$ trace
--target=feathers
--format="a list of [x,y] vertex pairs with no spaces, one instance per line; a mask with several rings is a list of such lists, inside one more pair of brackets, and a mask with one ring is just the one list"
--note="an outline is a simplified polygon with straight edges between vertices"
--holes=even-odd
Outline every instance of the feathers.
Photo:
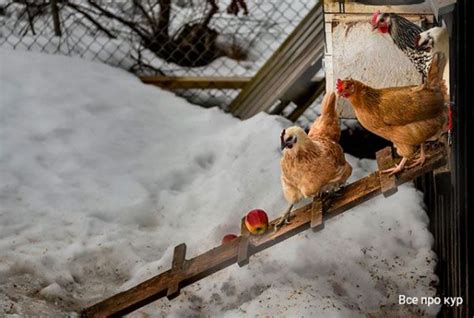
[[423,30],[420,26],[399,15],[391,13],[389,14],[391,21],[391,25],[389,33],[393,40],[396,45],[403,51],[409,49],[413,50],[417,50],[417,41],[421,32],[423,32]]
[[319,137],[324,137],[335,142],[339,142],[340,136],[341,134],[339,124],[339,119],[335,107],[335,93],[326,94],[322,101],[321,114],[315,121],[311,127],[309,131],[308,136],[312,139],[316,139]]
[[317,195],[324,192],[330,192],[342,186],[352,173],[352,167],[347,163],[342,149],[338,143],[340,136],[340,129],[337,115],[335,111],[335,94],[331,93],[326,95],[323,101],[321,116],[311,126],[309,134],[306,134],[302,128],[294,126],[283,130],[280,139],[284,148],[281,164],[281,179],[283,192],[287,201],[292,204],[296,203],[303,198]]
[[[397,47],[405,53],[405,54],[410,60],[418,71],[422,74],[423,78],[426,78],[431,61],[432,56],[430,52],[420,49],[417,44],[423,30],[420,26],[399,15],[392,13],[385,13],[375,12],[371,19],[370,23],[376,27],[380,22],[378,22],[381,16],[386,16],[389,21],[389,25],[388,32]],[[374,21],[374,15],[376,16]]]
[[404,157],[411,158],[419,145],[423,144],[426,140],[436,139],[443,130],[447,119],[447,107],[445,106],[446,88],[441,77],[445,62],[444,56],[439,53],[434,56],[432,65],[430,69],[426,83],[416,86],[397,87],[378,89],[372,88],[358,81],[352,80],[339,81],[338,93],[349,98],[359,121],[366,129],[392,142],[396,145],[398,153]]

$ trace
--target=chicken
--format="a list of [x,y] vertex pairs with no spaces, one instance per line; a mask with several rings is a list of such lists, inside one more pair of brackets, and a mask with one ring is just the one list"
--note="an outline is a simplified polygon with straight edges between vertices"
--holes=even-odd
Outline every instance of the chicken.
[[[443,53],[449,64],[449,36],[446,28],[442,27],[434,27],[425,31],[421,27],[401,16],[393,13],[382,13],[378,11],[373,14],[370,22],[374,28],[383,34],[388,33],[398,48],[404,52],[414,65],[417,70],[423,75],[423,81],[426,79],[431,63],[433,55],[438,52]],[[443,77],[447,86],[449,84],[449,65],[446,65]]]
[[335,110],[335,93],[327,93],[323,101],[321,115],[312,125],[308,134],[302,128],[294,126],[283,130],[280,137],[283,154],[281,161],[281,180],[284,197],[291,204],[281,218],[274,225],[276,231],[283,223],[288,223],[293,205],[302,199],[314,196],[321,197],[334,192],[341,188],[352,173],[352,168],[345,158],[343,150],[338,143],[340,136],[339,120]]
[[403,157],[400,163],[393,168],[387,169],[382,172],[393,174],[402,171],[408,159],[413,158],[416,151],[420,145],[420,157],[408,168],[423,164],[426,158],[423,144],[428,140],[436,140],[442,133],[447,120],[447,108],[445,104],[447,96],[445,84],[441,77],[446,60],[441,52],[434,55],[427,80],[424,84],[417,86],[396,87],[379,89],[372,88],[358,81],[350,79],[346,80],[337,80],[336,86],[338,94],[343,97],[349,99],[354,109],[359,122],[368,130],[394,143],[398,153]]
[[372,25],[374,30],[377,29],[380,33],[384,34],[388,33],[397,47],[404,52],[417,69],[422,75],[424,81],[427,77],[432,58],[432,55],[429,51],[419,48],[417,44],[420,34],[424,31],[421,27],[401,16],[393,13],[382,13],[378,11],[373,14],[370,22]]
[[446,58],[447,63],[444,69],[443,78],[447,87],[449,93],[449,35],[447,29],[443,27],[434,27],[430,29],[419,34],[418,40],[416,44],[417,48],[424,51],[429,52],[433,55],[439,52],[443,54]]

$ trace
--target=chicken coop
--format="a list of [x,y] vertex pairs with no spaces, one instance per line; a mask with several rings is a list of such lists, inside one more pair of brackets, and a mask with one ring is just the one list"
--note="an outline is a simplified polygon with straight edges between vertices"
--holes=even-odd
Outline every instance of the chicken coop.
[[[419,85],[426,80],[401,47],[411,47],[415,44],[411,38],[407,43],[377,31],[373,21],[384,18],[373,14],[378,11],[398,15],[423,30],[442,25],[448,31],[450,128],[445,147],[431,150],[425,166],[402,172],[399,176],[382,176],[375,172],[350,184],[326,211],[317,199],[295,211],[293,221],[277,233],[266,233],[258,238],[250,235],[242,218],[241,234],[232,242],[220,245],[190,259],[186,259],[186,244],[175,246],[170,269],[122,292],[100,301],[83,310],[84,317],[104,317],[125,315],[162,297],[175,298],[181,289],[233,264],[245,267],[251,256],[305,230],[323,231],[325,221],[381,194],[385,197],[395,194],[402,183],[413,182],[423,194],[437,260],[436,273],[440,280],[434,283],[439,297],[462,297],[463,303],[459,306],[441,306],[439,317],[472,317],[474,313],[474,252],[473,157],[470,151],[473,146],[474,113],[467,100],[467,88],[472,62],[468,53],[468,14],[473,1],[457,0],[245,0],[75,1],[39,1],[4,1],[0,3],[0,47],[71,56],[104,63],[130,71],[144,83],[160,87],[203,107],[216,106],[237,118],[246,120],[262,112],[280,116],[305,128],[319,115],[321,101],[325,92],[337,90],[337,79],[352,78],[377,88]],[[357,157],[375,159],[379,170],[392,166],[395,162],[389,142],[360,127],[348,98],[337,98],[337,111],[344,128],[340,143],[346,152]]]
[[[434,249],[438,255],[439,295],[463,295],[466,305],[462,308],[442,307],[440,317],[470,317],[474,311],[472,270],[473,266],[473,229],[472,208],[472,183],[474,179],[472,167],[472,155],[468,154],[473,141],[467,135],[471,135],[473,114],[468,105],[465,84],[470,82],[467,78],[467,46],[467,23],[468,1],[325,1],[326,44],[325,59],[326,88],[333,91],[336,78],[352,77],[372,84],[377,87],[412,85],[420,82],[420,75],[401,50],[397,49],[395,43],[386,38],[371,36],[372,30],[370,24],[365,23],[375,11],[398,13],[424,28],[443,24],[449,32],[450,76],[449,82],[453,119],[452,143],[448,152],[449,161],[445,167],[426,174],[414,181],[418,188],[424,192],[427,209],[430,219],[430,229],[434,237]],[[339,105],[342,116],[350,118],[354,115],[351,107],[344,101],[340,101]]]

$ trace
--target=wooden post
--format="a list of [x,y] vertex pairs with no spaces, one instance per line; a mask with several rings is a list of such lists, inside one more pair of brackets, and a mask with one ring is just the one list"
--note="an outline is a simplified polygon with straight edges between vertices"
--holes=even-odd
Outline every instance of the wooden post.
[[311,212],[311,221],[310,226],[313,230],[314,231],[318,231],[324,228],[323,217],[323,204],[321,200],[320,199],[314,198],[312,203]]
[[237,262],[240,267],[242,267],[248,264],[250,255],[249,254],[249,236],[250,234],[245,224],[245,217],[243,217],[241,221],[241,235],[239,239]]
[[175,247],[173,256],[171,274],[172,278],[168,286],[167,295],[167,299],[172,299],[176,297],[180,294],[180,287],[179,285],[182,279],[182,272],[184,268],[185,264],[186,245],[187,244],[183,243]]
[[376,152],[376,160],[378,165],[381,190],[384,196],[384,197],[388,197],[394,194],[398,191],[396,181],[396,176],[394,175],[389,176],[389,174],[380,172],[383,170],[393,167],[395,163],[392,156],[392,151],[390,147],[387,147],[383,149]]

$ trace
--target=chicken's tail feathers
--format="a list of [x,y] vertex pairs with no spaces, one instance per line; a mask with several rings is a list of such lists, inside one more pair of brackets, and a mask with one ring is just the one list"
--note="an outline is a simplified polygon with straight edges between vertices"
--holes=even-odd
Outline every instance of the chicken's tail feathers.
[[321,112],[321,116],[327,115],[332,116],[337,116],[335,108],[335,104],[336,96],[334,92],[327,92],[324,97],[322,103]]
[[445,54],[441,52],[436,52],[433,56],[432,60],[428,74],[426,84],[430,89],[439,90],[443,95],[445,101],[448,102],[449,100],[448,90],[445,82],[443,79],[444,68],[445,68],[447,62]]
[[309,131],[308,135],[311,139],[315,139],[319,137],[324,137],[339,143],[340,136],[340,132],[339,121],[338,115],[336,111],[335,103],[336,97],[334,92],[327,92],[323,99],[321,109],[321,114],[315,121],[312,125]]

